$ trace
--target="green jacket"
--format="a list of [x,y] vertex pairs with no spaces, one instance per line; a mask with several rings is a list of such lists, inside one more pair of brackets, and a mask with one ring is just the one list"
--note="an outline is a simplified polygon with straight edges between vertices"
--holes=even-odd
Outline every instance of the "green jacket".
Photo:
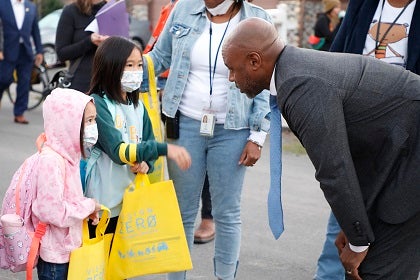
[[[127,159],[131,163],[145,161],[147,162],[150,168],[149,172],[153,172],[153,162],[160,156],[167,156],[167,144],[163,143],[157,142],[154,137],[151,122],[146,109],[142,103],[140,102],[139,106],[143,106],[144,110],[143,119],[143,128],[141,141],[137,144],[125,143],[121,132],[115,126],[112,114],[109,110],[106,102],[103,97],[96,94],[91,95],[94,99],[97,111],[97,123],[99,135],[97,144],[95,146],[107,154],[115,163],[123,165],[127,163]],[[130,154],[130,146],[132,151],[135,151],[135,154]],[[130,145],[135,145],[135,150],[134,148]],[[119,156],[124,154],[124,157]]]

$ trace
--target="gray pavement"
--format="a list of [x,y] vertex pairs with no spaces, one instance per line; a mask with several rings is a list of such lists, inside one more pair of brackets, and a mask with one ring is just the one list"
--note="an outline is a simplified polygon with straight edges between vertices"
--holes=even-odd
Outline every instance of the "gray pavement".
[[[306,155],[299,155],[289,152],[283,152],[283,204],[285,216],[285,231],[278,241],[273,239],[268,226],[266,200],[269,184],[269,140],[263,150],[263,156],[258,163],[247,171],[244,185],[242,201],[243,208],[242,213],[242,245],[237,280],[275,280],[284,279],[295,280],[312,279],[315,269],[317,259],[322,247],[329,208],[317,183],[314,178],[314,169]],[[7,96],[3,96],[0,112],[0,191],[1,198],[9,184],[12,175],[26,157],[35,152],[34,142],[37,135],[43,131],[41,107],[26,113],[26,117],[30,121],[29,125],[18,125],[13,122],[12,106],[8,100]],[[212,272],[213,242],[205,245],[195,245],[192,251],[193,269],[187,274],[187,279],[215,279]],[[25,279],[24,273],[11,273],[0,269],[0,280],[19,279]],[[148,280],[165,279],[162,274],[135,278]]]

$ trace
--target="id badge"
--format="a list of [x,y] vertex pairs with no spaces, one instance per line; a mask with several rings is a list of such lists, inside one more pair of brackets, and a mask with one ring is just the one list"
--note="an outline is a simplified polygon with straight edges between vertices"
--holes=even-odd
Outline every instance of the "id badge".
[[214,130],[216,119],[215,115],[210,113],[204,113],[202,116],[201,120],[200,131],[200,135],[204,136],[211,137],[214,135]]

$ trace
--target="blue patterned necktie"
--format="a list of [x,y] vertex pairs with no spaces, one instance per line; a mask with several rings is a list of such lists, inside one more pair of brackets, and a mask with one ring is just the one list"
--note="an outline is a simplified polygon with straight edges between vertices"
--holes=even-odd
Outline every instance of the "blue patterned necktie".
[[277,96],[270,95],[270,107],[271,111],[270,118],[270,188],[268,196],[268,214],[270,227],[275,239],[278,239],[284,230],[282,205],[281,200],[281,172],[282,168],[281,155],[282,149],[281,126],[281,118],[279,109],[277,103]]

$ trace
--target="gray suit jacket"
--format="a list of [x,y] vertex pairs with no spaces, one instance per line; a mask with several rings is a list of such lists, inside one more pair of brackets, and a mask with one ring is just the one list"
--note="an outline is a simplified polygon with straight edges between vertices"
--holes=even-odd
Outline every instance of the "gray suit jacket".
[[305,148],[316,170],[316,177],[341,227],[353,245],[366,245],[375,240],[369,218],[376,217],[388,223],[397,224],[405,221],[420,211],[420,76],[402,68],[360,55],[331,53],[300,49],[287,45],[277,61],[275,76],[279,107],[290,128],[297,136]]

